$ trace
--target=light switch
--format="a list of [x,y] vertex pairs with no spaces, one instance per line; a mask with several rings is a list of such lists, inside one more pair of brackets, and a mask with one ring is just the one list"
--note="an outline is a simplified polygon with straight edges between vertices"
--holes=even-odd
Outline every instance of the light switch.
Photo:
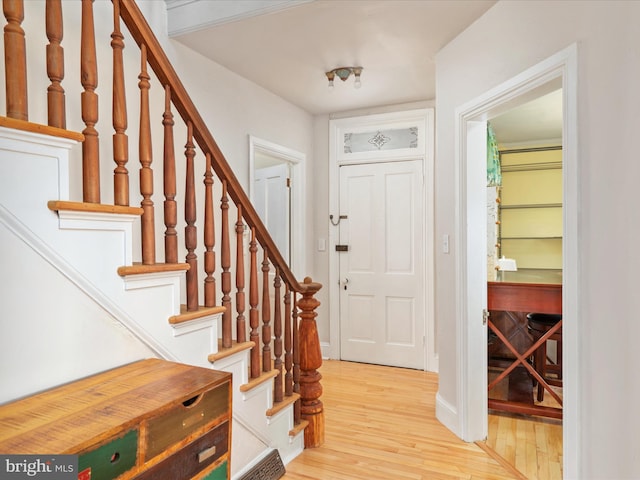
[[442,249],[443,253],[448,254],[450,250],[449,243],[449,236],[448,234],[444,234],[442,238]]
[[318,251],[325,251],[326,249],[326,240],[323,238],[319,238],[318,241]]

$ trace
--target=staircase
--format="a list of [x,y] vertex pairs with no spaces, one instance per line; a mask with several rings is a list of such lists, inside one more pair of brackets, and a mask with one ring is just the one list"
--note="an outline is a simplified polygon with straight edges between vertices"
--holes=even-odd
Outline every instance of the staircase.
[[[321,287],[308,278],[299,283],[284,261],[134,0],[68,2],[4,0],[5,117],[0,117],[0,260],[5,275],[0,299],[4,311],[1,366],[4,402],[135,360],[151,356],[233,372],[232,478],[240,478],[276,448],[285,465],[305,448],[323,443],[323,417],[319,368],[321,360],[314,310],[320,305],[314,296]],[[111,127],[98,132],[98,118],[108,117],[96,92],[97,84],[111,85]],[[81,71],[81,84],[64,79],[65,65],[77,63]],[[64,45],[80,45],[80,59],[66,59]],[[44,118],[29,118],[28,102],[43,107],[34,109]],[[44,24],[49,44],[41,45],[45,34],[27,29]],[[103,201],[106,191],[113,191],[113,200]],[[137,150],[138,166],[128,162]],[[107,71],[107,79],[99,75],[98,66]],[[110,38],[106,46],[96,40]]]

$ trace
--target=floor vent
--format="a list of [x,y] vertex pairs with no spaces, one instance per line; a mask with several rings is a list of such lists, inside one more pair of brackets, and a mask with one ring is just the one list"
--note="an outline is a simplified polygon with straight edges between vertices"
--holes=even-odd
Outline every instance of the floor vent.
[[247,473],[243,476],[242,476],[240,480],[276,480],[281,478],[286,472],[282,461],[278,451],[274,449],[269,453]]

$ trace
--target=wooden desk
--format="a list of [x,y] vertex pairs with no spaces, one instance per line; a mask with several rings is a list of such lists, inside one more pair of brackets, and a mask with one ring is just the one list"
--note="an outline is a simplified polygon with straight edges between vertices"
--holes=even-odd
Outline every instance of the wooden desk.
[[[492,282],[488,282],[488,311],[521,312],[527,313],[532,312],[556,314],[562,314],[562,285],[549,283]],[[517,348],[513,344],[497,326],[489,319],[488,324],[490,330],[494,332],[511,352],[516,359],[498,377],[489,384],[489,391],[519,365],[524,366],[539,383],[562,405],[562,401],[559,397],[550,387],[545,380],[540,377],[527,360],[537,348],[562,326],[562,320],[552,329],[523,352]],[[489,408],[499,410],[558,418],[562,418],[562,408],[540,406],[502,400],[489,399]]]
[[562,284],[525,283],[507,282],[488,282],[488,310],[493,310],[558,314],[562,313]]

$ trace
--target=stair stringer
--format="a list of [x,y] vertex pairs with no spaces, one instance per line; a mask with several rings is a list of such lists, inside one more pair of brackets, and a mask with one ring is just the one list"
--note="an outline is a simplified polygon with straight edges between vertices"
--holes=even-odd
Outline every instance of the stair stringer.
[[247,391],[243,392],[241,387],[248,383],[249,361],[250,350],[243,350],[217,360],[211,364],[214,369],[232,373],[233,377],[233,444],[232,451],[242,451],[236,445],[244,445],[245,440],[241,437],[242,433],[247,432],[260,441],[260,445],[255,445],[255,451],[251,455],[235,456],[232,465],[232,478],[240,478],[262,459],[273,449],[277,449],[285,465],[304,450],[304,430],[293,436],[289,434],[294,427],[293,405],[288,406],[272,416],[266,416],[267,411],[273,407],[273,381],[266,381]]
[[0,297],[3,315],[0,343],[0,377],[3,381],[0,404],[130,362],[159,355],[144,338],[144,332],[133,333],[117,320],[126,314],[113,304],[95,287],[38,238],[0,203],[0,264],[4,273]]
[[138,216],[87,211],[52,211],[47,208],[49,200],[69,200],[69,152],[76,145],[75,141],[2,127],[0,131],[0,203],[24,228],[56,258],[55,263],[70,272],[79,286],[144,343],[161,357],[190,364],[208,367],[207,355],[217,351],[218,314],[211,316],[204,325],[200,319],[199,329],[188,330],[168,324],[169,317],[180,314],[181,287],[184,271],[132,276],[123,279],[117,273],[119,267],[132,265],[133,236],[133,223],[139,221]]
[[[217,351],[218,315],[175,326],[170,325],[166,319],[180,313],[180,285],[185,273],[158,273],[120,277],[117,273],[118,267],[132,265],[132,229],[137,219],[128,215],[105,213],[52,212],[46,205],[52,200],[69,201],[69,152],[76,145],[76,141],[0,127],[0,219],[35,252],[67,279],[107,316],[105,322],[122,333],[124,328],[139,345],[138,358],[148,357],[150,352],[159,357],[211,368],[207,356]],[[240,394],[236,387],[233,397],[238,400],[234,409],[234,441],[232,467],[239,474],[251,468],[273,448],[278,448],[282,457],[288,461],[302,451],[299,443],[288,436],[294,420],[290,407],[267,420],[265,413],[272,405],[272,381],[268,385],[249,395]],[[79,357],[76,352],[55,352],[59,356],[52,358],[51,351],[43,350],[21,371],[16,367],[11,377],[22,383],[19,395],[25,395],[138,359],[135,353],[114,351],[105,363],[97,363],[89,356]],[[44,379],[44,383],[29,383],[47,363],[58,367],[57,376]],[[234,379],[234,386],[246,383],[249,359],[243,358],[239,367],[226,367],[243,371],[242,383]],[[41,316],[47,321],[64,322],[64,318],[54,318],[57,312],[47,312],[44,305]],[[63,367],[68,364],[79,364],[80,371]],[[74,328],[71,324],[60,323],[61,329]],[[92,328],[91,322],[85,322],[82,328]],[[4,359],[3,364],[12,365],[11,359]],[[219,361],[215,369],[223,369]]]

